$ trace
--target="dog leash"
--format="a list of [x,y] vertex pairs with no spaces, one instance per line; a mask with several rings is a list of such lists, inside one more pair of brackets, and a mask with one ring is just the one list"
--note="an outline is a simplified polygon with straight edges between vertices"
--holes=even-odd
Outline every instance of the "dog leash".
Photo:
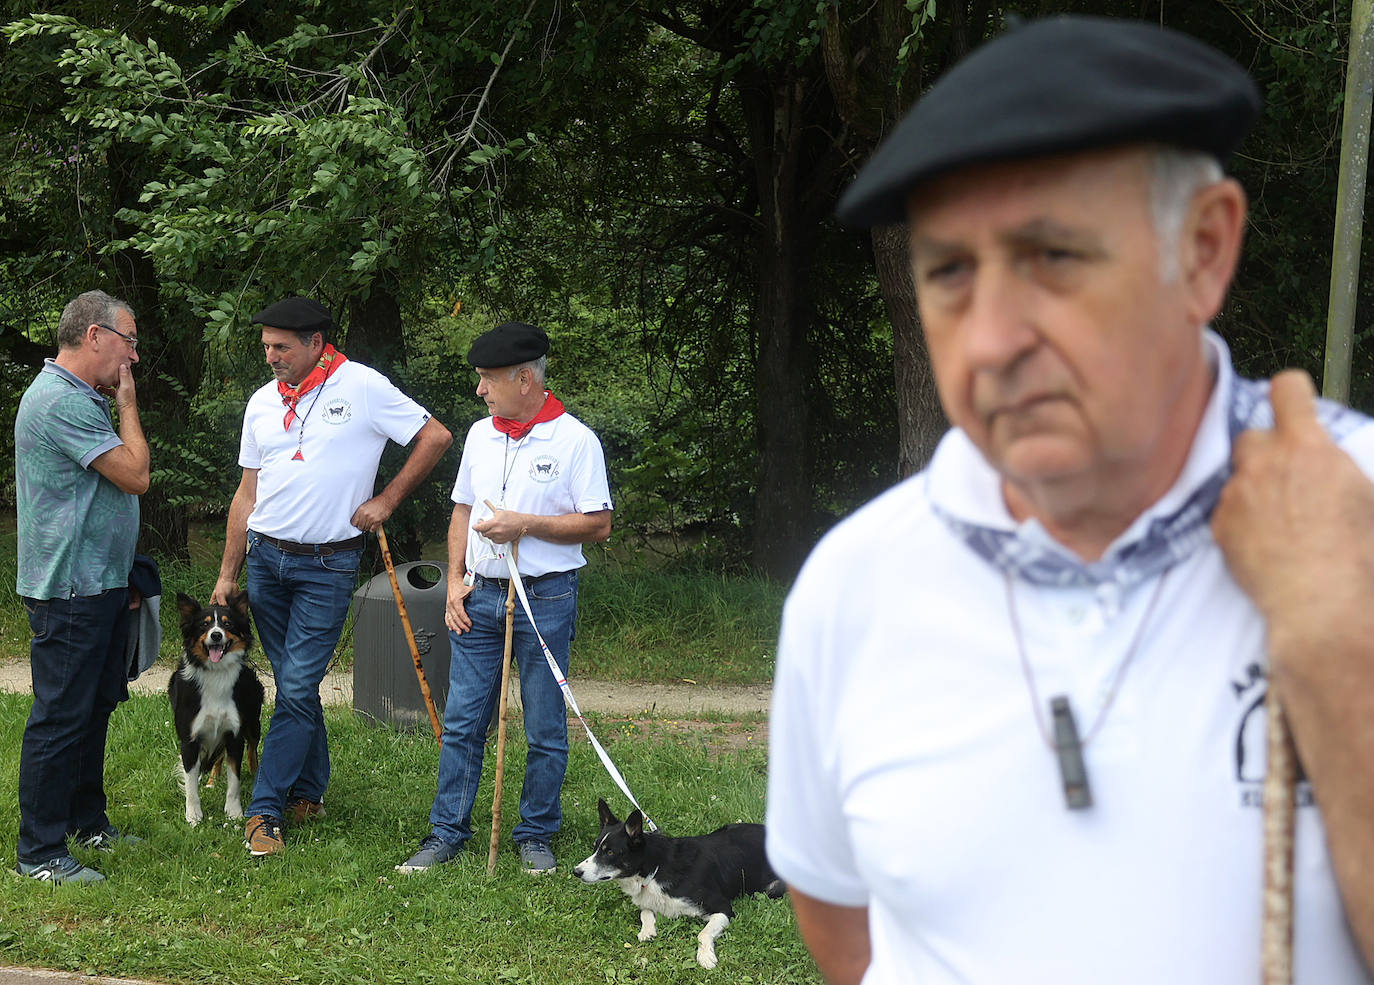
[[497,550],[498,555],[504,558],[508,568],[511,582],[515,587],[523,609],[535,633],[547,664],[560,688],[567,705],[577,717],[603,766],[616,784],[643,816],[646,829],[651,832],[659,829],[639,803],[607,752],[596,737],[582,714],[568,682],[539,631],[531,610],[522,580],[512,552]]

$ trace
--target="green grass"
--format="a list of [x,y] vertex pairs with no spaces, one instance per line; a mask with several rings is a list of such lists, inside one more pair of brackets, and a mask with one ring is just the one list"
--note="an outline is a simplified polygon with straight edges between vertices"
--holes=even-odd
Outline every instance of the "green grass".
[[[761,578],[698,571],[684,572],[615,559],[594,551],[580,579],[577,637],[571,654],[576,675],[627,681],[665,682],[687,679],[702,685],[763,683],[772,678],[784,589]],[[212,591],[218,569],[223,534],[201,528],[192,542],[192,562],[162,562],[164,643],[163,662],[174,665],[177,639],[175,596],[180,590],[204,602]],[[30,634],[24,610],[12,590],[15,574],[15,535],[12,517],[0,527],[0,659],[26,659]],[[352,627],[360,606],[356,603],[340,644],[339,661],[344,668],[353,665]],[[389,584],[380,597],[367,603],[391,607]]]
[[[584,886],[570,876],[571,867],[588,853],[596,831],[596,799],[605,796],[623,815],[626,805],[585,742],[575,741],[563,794],[564,828],[554,844],[561,872],[535,881],[521,874],[508,834],[517,814],[525,744],[517,726],[510,730],[501,853],[495,877],[485,876],[494,753],[491,748],[475,814],[474,850],[434,872],[404,878],[392,870],[424,836],[437,770],[437,747],[429,736],[371,727],[341,708],[327,711],[334,767],[326,820],[288,832],[288,851],[283,857],[252,861],[242,846],[242,824],[224,821],[220,796],[205,792],[206,819],[198,829],[187,828],[174,776],[176,745],[164,699],[138,696],[115,712],[106,766],[112,819],[147,841],[97,858],[109,881],[98,886],[56,888],[0,873],[0,962],[178,982],[281,983],[662,983],[689,980],[796,984],[821,982],[796,933],[789,905],[759,897],[739,901],[737,920],[718,944],[720,967],[709,973],[694,964],[698,920],[661,920],[658,940],[639,944],[637,912],[616,886]],[[667,832],[699,833],[734,820],[762,820],[765,785],[765,748],[721,752],[708,731],[677,731],[654,721],[596,729],[637,795]],[[6,693],[0,696],[0,866],[12,868],[17,827],[17,757],[30,698]]]

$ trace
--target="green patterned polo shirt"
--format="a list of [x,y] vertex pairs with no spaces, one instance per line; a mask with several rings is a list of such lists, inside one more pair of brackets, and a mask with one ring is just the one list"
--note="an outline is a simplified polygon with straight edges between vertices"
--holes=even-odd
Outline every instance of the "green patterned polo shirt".
[[89,466],[102,454],[122,444],[112,425],[107,399],[49,358],[22,398],[15,421],[15,466],[18,525],[18,570],[16,588],[19,595],[40,600],[92,595],[127,585],[137,537],[140,516],[138,497],[124,492]]

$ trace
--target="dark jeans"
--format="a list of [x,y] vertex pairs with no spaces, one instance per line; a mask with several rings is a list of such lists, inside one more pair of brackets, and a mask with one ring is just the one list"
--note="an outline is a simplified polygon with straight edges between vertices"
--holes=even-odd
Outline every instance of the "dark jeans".
[[[473,627],[461,635],[451,632],[450,686],[446,706],[436,795],[430,816],[432,833],[453,845],[463,845],[472,835],[472,813],[481,777],[487,728],[498,700],[504,650],[506,590],[493,581],[482,581],[467,598],[465,607]],[[513,651],[518,667],[528,752],[520,803],[521,819],[511,832],[514,842],[549,841],[561,828],[561,789],[568,762],[567,714],[562,692],[544,656],[527,615],[517,599],[514,620]],[[576,621],[578,574],[574,571],[545,576],[526,587],[530,605],[540,633],[566,676]]]
[[19,862],[40,863],[67,853],[65,838],[100,831],[109,823],[103,780],[108,721],[116,705],[128,696],[125,654],[129,625],[128,590],[120,587],[95,596],[45,600],[23,599],[34,636],[30,651],[34,702],[22,741],[19,777],[20,821],[17,854]]
[[289,798],[298,797],[321,803],[331,774],[328,742],[319,688],[333,656],[349,610],[362,554],[361,549],[309,555],[286,553],[249,530],[249,549],[246,562],[248,595],[260,642],[271,664],[277,689],[274,710],[262,749],[248,816],[266,815],[282,819]]

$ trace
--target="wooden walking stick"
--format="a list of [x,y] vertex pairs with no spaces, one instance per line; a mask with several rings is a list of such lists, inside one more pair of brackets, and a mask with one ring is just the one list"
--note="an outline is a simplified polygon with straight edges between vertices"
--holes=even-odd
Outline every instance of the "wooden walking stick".
[[421,658],[396,574],[383,526],[379,524],[376,531],[382,555],[389,577],[395,600],[412,657],[423,700],[430,719],[436,742],[442,744],[442,728],[423,666]]
[[1272,675],[1266,695],[1267,739],[1267,767],[1263,792],[1264,816],[1264,869],[1262,947],[1262,985],[1290,985],[1293,981],[1292,953],[1293,935],[1293,878],[1297,758],[1283,709],[1273,684]]
[[[500,687],[493,802],[487,871],[489,877],[494,875],[500,841],[506,736],[510,671],[512,659],[516,584],[512,578],[508,588],[503,659]],[[510,545],[514,558],[518,561],[518,539]]]

